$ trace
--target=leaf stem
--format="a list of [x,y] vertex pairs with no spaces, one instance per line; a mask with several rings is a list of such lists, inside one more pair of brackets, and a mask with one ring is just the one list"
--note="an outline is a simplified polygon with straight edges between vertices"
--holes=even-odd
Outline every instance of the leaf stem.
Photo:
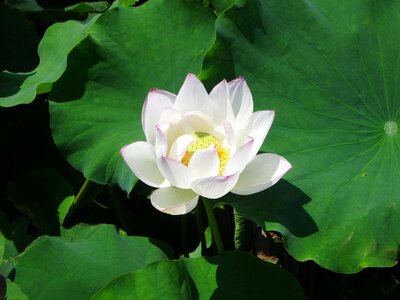
[[188,245],[187,239],[188,231],[187,233],[188,223],[188,219],[189,215],[186,214],[181,216],[180,225],[181,241],[181,245],[184,258],[185,257],[189,257],[189,254],[187,250],[187,243]]
[[250,251],[254,250],[253,229],[253,223],[242,215],[235,209],[234,210],[234,225],[235,223],[234,241],[235,249],[237,250]]
[[88,189],[89,185],[90,187],[91,181],[88,179],[86,179],[84,183],[80,189],[77,195],[74,199],[72,204],[69,209],[65,217],[63,222],[63,226],[65,226],[65,225],[75,210],[80,204],[84,198]]
[[221,237],[217,222],[210,202],[209,199],[202,197],[203,202],[204,206],[209,222],[209,223],[215,243],[217,248],[218,254],[222,254],[224,252],[224,248]]
[[107,190],[109,197],[109,202],[110,200],[112,207],[113,205],[114,212],[116,217],[119,222],[119,224],[128,235],[132,234],[131,233],[129,225],[127,221],[119,200],[116,195],[114,190],[111,186],[107,186]]
[[196,208],[196,218],[197,224],[201,246],[201,254],[204,256],[206,252],[207,248],[206,240],[204,232],[205,228],[205,226],[203,222],[204,211],[202,202],[200,200]]

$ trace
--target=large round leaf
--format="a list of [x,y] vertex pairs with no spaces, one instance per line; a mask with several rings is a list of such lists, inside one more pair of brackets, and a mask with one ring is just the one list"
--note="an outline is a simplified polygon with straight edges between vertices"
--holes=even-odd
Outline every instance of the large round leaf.
[[98,293],[94,299],[202,299],[305,299],[302,291],[295,279],[287,272],[278,266],[265,262],[249,254],[242,252],[235,251],[225,253],[217,257],[207,258],[184,258],[177,261],[159,261],[144,268],[122,276],[114,280]]
[[131,191],[134,177],[119,155],[119,150],[124,145],[144,138],[141,122],[141,112],[145,97],[150,88],[155,87],[176,93],[188,72],[199,73],[205,52],[211,47],[215,37],[215,18],[209,10],[190,1],[154,0],[136,8],[124,8],[111,10],[103,15],[89,30],[89,37],[72,55],[69,60],[69,67],[59,83],[53,89],[50,108],[52,126],[56,143],[72,165],[84,173],[86,177],[96,182],[117,184],[127,191]]
[[[325,267],[340,272],[355,272],[365,267],[380,266],[391,266],[395,264],[400,236],[399,220],[400,180],[400,136],[398,129],[400,122],[400,1],[348,1],[342,2],[321,0],[295,1],[248,1],[245,7],[232,9],[218,22],[219,36],[230,49],[236,74],[246,78],[253,92],[256,109],[275,109],[276,118],[262,150],[283,155],[294,165],[286,177],[294,189],[299,189],[302,193],[285,194],[286,183],[271,191],[276,201],[297,202],[304,204],[303,212],[280,209],[281,219],[285,220],[307,214],[304,220],[309,226],[296,235],[296,229],[281,226],[264,217],[266,229],[279,229],[284,235],[289,252],[300,261],[312,259]],[[244,204],[238,207],[247,217],[260,220],[260,211]],[[236,197],[232,202],[235,206],[238,202]],[[272,209],[265,203],[265,210]],[[293,224],[303,222],[297,219]]]
[[8,278],[7,280],[7,298],[5,299],[23,300],[27,300],[29,299],[20,289],[14,282],[11,282]]
[[167,258],[161,249],[143,237],[128,237],[118,235],[114,227],[109,225],[100,225],[96,226],[77,226],[65,232],[63,237],[41,237],[28,247],[22,255],[16,267],[16,276],[15,281],[23,292],[31,299],[87,299],[111,280],[126,273],[142,268],[151,263]]

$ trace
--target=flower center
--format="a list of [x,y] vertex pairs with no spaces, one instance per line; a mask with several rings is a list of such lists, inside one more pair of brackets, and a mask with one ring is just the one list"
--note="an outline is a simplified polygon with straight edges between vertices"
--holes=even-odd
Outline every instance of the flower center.
[[200,132],[196,132],[191,135],[197,140],[190,144],[184,156],[181,161],[184,165],[188,166],[189,163],[192,156],[197,150],[202,149],[208,149],[212,144],[216,148],[217,152],[220,162],[220,166],[218,174],[220,176],[222,175],[225,167],[229,159],[229,155],[230,153],[229,149],[223,147],[219,141],[212,135],[207,133]]
[[393,121],[389,121],[384,124],[384,130],[387,135],[392,136],[396,135],[396,134],[398,130],[398,126],[396,122]]

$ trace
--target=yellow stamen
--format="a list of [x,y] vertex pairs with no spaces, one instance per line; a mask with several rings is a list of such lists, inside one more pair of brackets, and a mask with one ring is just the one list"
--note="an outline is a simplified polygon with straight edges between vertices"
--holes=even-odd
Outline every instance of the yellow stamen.
[[220,166],[218,174],[220,176],[222,175],[225,167],[229,159],[229,153],[230,155],[229,149],[223,147],[221,144],[214,136],[207,133],[200,132],[196,132],[191,135],[197,140],[190,144],[184,156],[181,161],[184,165],[188,166],[189,163],[192,156],[197,150],[202,149],[206,149],[213,145],[215,146],[220,162]]

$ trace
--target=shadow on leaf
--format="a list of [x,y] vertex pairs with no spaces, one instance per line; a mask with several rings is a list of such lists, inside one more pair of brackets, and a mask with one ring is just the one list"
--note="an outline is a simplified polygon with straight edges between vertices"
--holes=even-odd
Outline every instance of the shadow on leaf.
[[222,202],[230,205],[246,218],[250,219],[267,230],[276,230],[281,231],[281,228],[271,228],[271,223],[276,223],[281,225],[294,235],[300,237],[306,237],[318,231],[318,228],[313,219],[304,208],[304,205],[310,201],[311,199],[297,187],[285,180],[281,180],[271,188],[252,195],[242,196],[230,193],[217,201]]
[[268,296],[269,299],[304,299],[303,293],[295,278],[288,272],[278,266],[263,261],[249,254],[239,251],[230,251],[216,257],[212,257],[206,258],[207,262],[217,266],[215,272],[217,288],[213,292],[211,299],[261,299],[260,295]]

